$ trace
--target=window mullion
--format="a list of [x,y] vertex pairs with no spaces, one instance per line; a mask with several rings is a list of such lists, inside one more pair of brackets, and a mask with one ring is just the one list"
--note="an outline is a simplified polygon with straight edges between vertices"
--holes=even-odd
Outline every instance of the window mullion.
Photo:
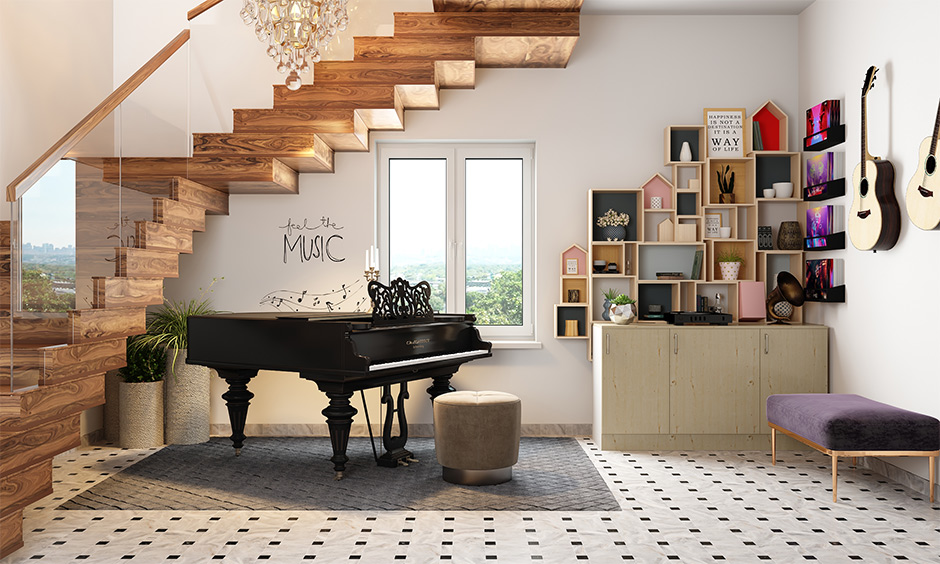
[[458,313],[465,312],[465,265],[464,238],[465,224],[463,186],[464,167],[462,161],[458,158],[456,150],[453,150],[448,158],[448,183],[447,187],[448,213],[448,283],[448,311]]

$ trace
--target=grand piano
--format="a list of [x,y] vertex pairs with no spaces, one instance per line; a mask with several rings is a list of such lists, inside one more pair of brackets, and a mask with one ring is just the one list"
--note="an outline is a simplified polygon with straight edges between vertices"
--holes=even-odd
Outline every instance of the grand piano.
[[[426,281],[413,286],[399,277],[388,286],[372,281],[368,290],[373,302],[373,313],[238,313],[192,316],[188,318],[188,363],[212,367],[228,384],[229,390],[222,395],[227,404],[232,430],[231,440],[238,456],[246,438],[244,431],[250,401],[254,396],[247,386],[260,369],[299,372],[300,377],[315,382],[329,399],[329,405],[322,412],[328,424],[333,452],[332,461],[337,479],[342,479],[348,459],[346,453],[353,416],[358,412],[349,402],[355,391],[383,386],[382,401],[387,407],[383,430],[383,441],[386,451],[377,461],[380,465],[395,466],[412,458],[404,447],[407,440],[407,424],[403,401],[408,398],[407,382],[431,377],[433,383],[426,389],[431,398],[454,390],[449,380],[464,362],[491,356],[491,343],[481,340],[472,314],[435,314],[429,305],[430,287]],[[392,437],[394,415],[398,416],[399,436]],[[400,384],[397,400],[392,397],[392,384]]]

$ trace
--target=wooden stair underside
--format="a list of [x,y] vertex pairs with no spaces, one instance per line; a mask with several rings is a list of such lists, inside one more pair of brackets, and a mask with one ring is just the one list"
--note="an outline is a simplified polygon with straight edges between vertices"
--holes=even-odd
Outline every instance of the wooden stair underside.
[[[103,373],[125,365],[125,337],[145,331],[145,307],[163,302],[163,278],[178,276],[178,254],[193,252],[193,232],[206,230],[205,214],[227,214],[229,193],[298,193],[299,173],[333,173],[335,151],[369,151],[369,131],[405,129],[405,110],[440,109],[440,88],[473,89],[477,67],[566,67],[578,37],[581,0],[434,0],[435,13],[397,13],[393,37],[355,37],[353,61],[325,61],[314,64],[315,83],[293,92],[280,85],[273,87],[273,109],[235,109],[233,133],[194,133],[192,158],[77,158],[95,174],[82,181],[82,192],[89,200],[77,208],[78,236],[91,241],[108,220],[96,204],[107,203],[118,185],[134,191],[133,246],[92,248],[93,256],[106,256],[116,264],[110,276],[92,276],[92,307],[58,315],[10,316],[10,222],[0,222],[0,341],[8,342],[13,330],[13,350],[0,348],[0,432],[0,558],[22,546],[22,508],[52,492],[52,456],[79,445],[80,411],[104,402]],[[37,386],[10,393],[11,380],[23,375],[41,383]]]

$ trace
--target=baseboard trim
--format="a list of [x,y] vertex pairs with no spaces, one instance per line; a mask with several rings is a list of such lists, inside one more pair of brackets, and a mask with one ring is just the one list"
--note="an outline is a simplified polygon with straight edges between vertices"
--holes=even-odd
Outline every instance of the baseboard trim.
[[[881,458],[875,457],[863,457],[858,460],[858,466],[870,470],[875,473],[879,474],[900,485],[926,496],[929,496],[929,482],[927,478],[918,475],[897,466]],[[934,499],[940,499],[940,485],[935,476],[935,481],[934,486],[935,492]]]
[[[245,433],[248,437],[255,436],[283,436],[310,437],[329,436],[329,430],[327,424],[323,423],[315,424],[252,424],[248,423],[245,427]],[[521,429],[522,436],[545,437],[589,437],[591,433],[591,424],[522,424]],[[419,437],[434,437],[433,424],[408,424],[408,436]],[[211,424],[210,429],[211,436],[221,436],[226,437],[231,435],[231,424]],[[359,437],[369,436],[367,427],[364,423],[351,425],[350,436]],[[373,436],[381,437],[382,431],[381,424],[372,424]]]

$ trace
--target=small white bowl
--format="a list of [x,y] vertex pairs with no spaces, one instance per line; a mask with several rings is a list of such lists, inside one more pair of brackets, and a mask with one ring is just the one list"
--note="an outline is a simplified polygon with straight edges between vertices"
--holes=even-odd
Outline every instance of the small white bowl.
[[721,238],[730,238],[731,234],[731,227],[719,227],[719,233]]
[[790,198],[793,193],[793,182],[777,182],[772,185],[775,192],[776,198]]
[[775,196],[775,189],[773,188],[767,188],[763,189],[763,194],[764,198],[774,198]]

